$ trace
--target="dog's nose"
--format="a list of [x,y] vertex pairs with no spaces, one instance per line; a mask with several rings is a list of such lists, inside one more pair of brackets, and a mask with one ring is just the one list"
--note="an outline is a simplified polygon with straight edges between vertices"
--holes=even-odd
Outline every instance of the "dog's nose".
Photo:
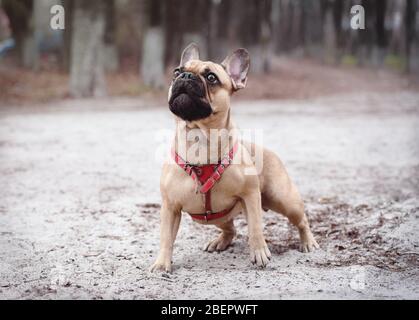
[[180,75],[180,79],[181,78],[185,80],[192,80],[196,77],[195,76],[193,73],[189,72],[184,72]]

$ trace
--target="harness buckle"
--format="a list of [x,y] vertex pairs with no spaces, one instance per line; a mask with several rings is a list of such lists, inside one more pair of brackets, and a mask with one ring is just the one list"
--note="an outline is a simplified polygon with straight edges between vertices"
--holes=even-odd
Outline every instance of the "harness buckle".
[[185,172],[189,175],[191,175],[193,170],[193,166],[189,164],[185,164],[184,168]]
[[208,222],[208,215],[212,214],[211,213],[210,209],[209,211],[208,209],[205,213],[205,214],[204,218],[205,216],[205,221]]
[[224,167],[229,165],[231,164],[231,160],[232,160],[230,157],[226,156],[222,158],[220,165],[223,165]]

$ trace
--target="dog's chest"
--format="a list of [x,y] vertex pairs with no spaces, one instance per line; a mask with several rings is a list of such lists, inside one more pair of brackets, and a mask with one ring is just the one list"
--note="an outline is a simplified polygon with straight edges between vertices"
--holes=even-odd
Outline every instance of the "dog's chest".
[[[169,182],[168,180],[171,197],[182,206],[182,210],[189,213],[205,213],[205,195],[199,191],[199,183],[195,180],[194,180],[182,170],[177,170],[177,168]],[[220,180],[217,181],[211,190],[211,203],[213,211],[220,211],[230,207],[237,201],[237,196],[241,191],[243,183],[242,178],[237,169],[233,165],[225,171]],[[200,175],[201,184],[210,173],[203,170]],[[205,170],[209,170],[207,167]]]

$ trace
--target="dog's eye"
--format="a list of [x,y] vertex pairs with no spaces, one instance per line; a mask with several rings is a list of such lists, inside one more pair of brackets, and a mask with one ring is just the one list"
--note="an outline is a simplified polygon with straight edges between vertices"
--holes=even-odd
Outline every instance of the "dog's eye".
[[181,73],[179,69],[175,69],[177,70],[174,70],[173,74],[173,78],[177,78]]
[[212,83],[216,83],[218,79],[217,78],[215,75],[216,74],[210,73],[206,75],[206,78],[208,82]]

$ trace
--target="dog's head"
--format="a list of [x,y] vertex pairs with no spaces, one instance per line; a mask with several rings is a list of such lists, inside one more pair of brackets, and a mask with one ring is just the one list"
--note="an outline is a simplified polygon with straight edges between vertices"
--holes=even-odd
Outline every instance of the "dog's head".
[[169,91],[168,97],[170,110],[178,117],[186,121],[195,121],[208,118],[222,112],[228,111],[230,104],[230,96],[236,91],[245,87],[247,80],[247,76],[250,64],[250,59],[247,50],[243,49],[238,49],[231,54],[220,64],[209,61],[201,61],[199,57],[199,51],[198,46],[192,43],[183,51],[180,64],[174,71],[173,78]]

